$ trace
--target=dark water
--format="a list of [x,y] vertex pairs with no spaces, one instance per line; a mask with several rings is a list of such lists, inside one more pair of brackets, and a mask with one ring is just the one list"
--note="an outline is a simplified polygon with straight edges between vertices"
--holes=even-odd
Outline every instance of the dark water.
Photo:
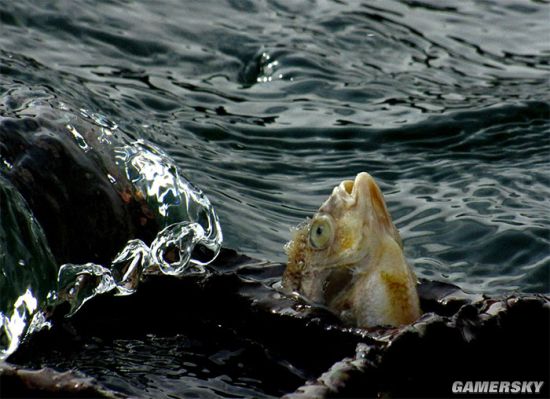
[[147,397],[160,399],[171,398],[266,398],[283,395],[294,390],[303,383],[304,377],[300,372],[295,370],[287,363],[277,364],[267,351],[259,344],[254,345],[239,337],[232,330],[211,324],[201,325],[208,333],[197,331],[183,335],[166,336],[150,334],[145,337],[126,339],[116,339],[106,342],[89,340],[76,352],[57,350],[35,358],[29,365],[38,367],[55,365],[57,369],[64,370],[73,369],[96,378],[109,388],[138,397]]
[[[364,170],[376,177],[388,200],[389,208],[404,239],[406,253],[419,276],[450,281],[472,291],[493,294],[515,291],[550,292],[550,205],[550,135],[550,4],[545,1],[225,1],[182,2],[178,1],[0,1],[0,94],[23,88],[48,92],[73,108],[98,113],[117,123],[122,130],[156,143],[174,157],[189,179],[204,189],[220,216],[226,245],[258,258],[284,262],[282,246],[290,237],[289,228],[313,212],[340,181]],[[214,382],[205,382],[208,392],[217,393]],[[251,382],[246,389],[265,390]]]

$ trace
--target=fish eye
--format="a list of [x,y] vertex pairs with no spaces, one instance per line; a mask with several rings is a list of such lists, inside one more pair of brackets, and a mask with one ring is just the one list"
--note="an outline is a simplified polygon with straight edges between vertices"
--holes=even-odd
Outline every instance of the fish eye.
[[327,217],[322,216],[313,220],[309,230],[309,241],[312,247],[316,249],[323,249],[327,247],[330,243],[332,238],[333,232],[332,225]]

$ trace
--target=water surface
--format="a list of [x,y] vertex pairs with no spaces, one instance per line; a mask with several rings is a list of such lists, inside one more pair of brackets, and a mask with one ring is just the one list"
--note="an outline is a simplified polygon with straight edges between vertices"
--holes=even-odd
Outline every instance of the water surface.
[[117,123],[121,130],[159,145],[174,158],[189,179],[201,187],[219,213],[226,245],[258,258],[284,262],[283,244],[290,238],[289,228],[313,213],[338,182],[366,170],[378,180],[405,243],[406,253],[419,276],[452,282],[470,291],[490,294],[550,291],[550,208],[549,204],[550,104],[550,4],[545,1],[274,1],[60,1],[0,1],[0,89],[3,94],[22,87],[47,91],[72,107],[98,113]]

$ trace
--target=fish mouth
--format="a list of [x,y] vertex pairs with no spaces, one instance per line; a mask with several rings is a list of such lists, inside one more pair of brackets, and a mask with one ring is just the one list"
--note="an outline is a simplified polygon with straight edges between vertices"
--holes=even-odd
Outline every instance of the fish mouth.
[[360,196],[370,196],[372,191],[373,186],[378,186],[374,180],[371,175],[366,172],[362,172],[356,175],[355,180],[345,180],[341,182],[339,186],[339,190],[341,193],[353,198],[356,199]]

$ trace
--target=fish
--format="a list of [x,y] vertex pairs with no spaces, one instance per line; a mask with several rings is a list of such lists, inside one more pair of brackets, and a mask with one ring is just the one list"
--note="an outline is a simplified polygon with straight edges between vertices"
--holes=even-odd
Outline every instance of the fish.
[[291,241],[284,246],[288,259],[282,279],[283,288],[297,293],[314,303],[324,306],[339,317],[345,324],[363,328],[382,326],[396,327],[412,323],[421,316],[421,312],[417,290],[417,277],[405,258],[401,237],[391,218],[382,192],[372,176],[362,171],[352,180],[343,180],[313,216],[294,228]]

